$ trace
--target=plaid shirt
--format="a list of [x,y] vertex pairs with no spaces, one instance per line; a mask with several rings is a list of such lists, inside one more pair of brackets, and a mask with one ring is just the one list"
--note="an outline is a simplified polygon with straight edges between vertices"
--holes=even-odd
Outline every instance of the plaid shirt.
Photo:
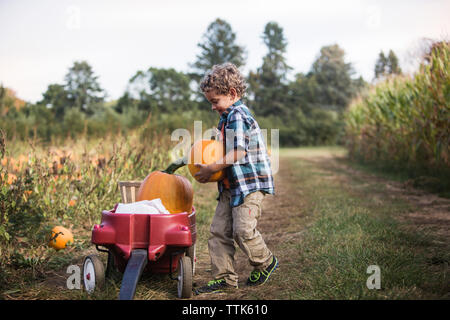
[[[274,194],[274,189],[273,178],[269,158],[266,151],[266,147],[258,124],[251,114],[248,108],[239,100],[223,112],[220,118],[218,126],[219,131],[224,127],[226,154],[231,151],[240,149],[246,151],[246,155],[239,161],[226,168],[226,174],[229,181],[231,197],[230,203],[231,207],[236,207],[243,203],[245,196],[258,190],[269,194]],[[223,181],[219,181],[218,186],[219,192],[222,192],[225,187]],[[224,141],[222,135],[220,140]]]

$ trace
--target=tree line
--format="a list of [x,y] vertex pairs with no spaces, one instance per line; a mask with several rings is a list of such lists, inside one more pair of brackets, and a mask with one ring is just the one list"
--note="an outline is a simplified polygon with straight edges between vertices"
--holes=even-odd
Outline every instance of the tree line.
[[[169,130],[189,126],[192,120],[204,120],[208,126],[215,126],[216,114],[209,112],[209,105],[198,89],[199,80],[213,65],[231,61],[241,69],[245,66],[247,53],[245,47],[236,43],[236,34],[228,22],[218,18],[210,24],[198,44],[199,51],[194,62],[189,64],[189,72],[183,72],[170,68],[160,68],[150,67],[146,70],[139,70],[130,78],[124,94],[117,101],[105,102],[106,94],[88,61],[76,61],[68,71],[62,83],[51,83],[36,104],[27,103],[23,108],[11,108],[11,95],[0,94],[0,110],[3,116],[0,125],[9,137],[24,139],[31,136],[48,142],[55,136],[75,138],[79,134],[101,136],[109,132],[123,132],[152,121],[152,128]],[[312,145],[335,144],[342,142],[344,124],[343,115],[351,100],[368,85],[362,77],[356,77],[352,64],[345,61],[345,52],[337,43],[322,47],[308,73],[297,72],[289,79],[288,74],[294,70],[286,61],[287,40],[282,27],[276,22],[269,22],[265,25],[261,38],[267,49],[260,66],[246,75],[249,88],[244,100],[257,117],[261,127],[268,129],[280,128],[280,144],[285,145]],[[401,72],[396,56],[391,49],[387,57],[381,52],[375,67],[375,77],[379,78]]]

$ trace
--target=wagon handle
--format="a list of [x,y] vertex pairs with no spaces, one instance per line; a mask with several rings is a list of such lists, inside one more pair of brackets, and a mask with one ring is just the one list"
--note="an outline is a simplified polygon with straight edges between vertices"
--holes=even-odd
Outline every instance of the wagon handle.
[[131,256],[127,264],[123,277],[119,295],[119,300],[132,300],[135,294],[137,284],[142,272],[145,267],[147,263],[147,256],[148,258],[147,250],[140,249],[136,249],[132,251]]

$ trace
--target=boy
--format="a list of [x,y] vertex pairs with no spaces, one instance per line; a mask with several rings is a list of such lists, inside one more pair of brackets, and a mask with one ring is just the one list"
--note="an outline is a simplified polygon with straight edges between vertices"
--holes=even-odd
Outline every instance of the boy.
[[203,93],[212,106],[212,110],[218,111],[220,118],[218,127],[226,150],[224,158],[210,165],[197,165],[200,169],[196,175],[201,183],[205,183],[213,173],[225,169],[226,178],[218,182],[219,195],[217,208],[211,224],[208,246],[211,260],[213,280],[204,286],[195,290],[195,294],[221,292],[224,288],[238,288],[238,276],[233,267],[235,251],[234,240],[248,257],[250,263],[254,268],[247,280],[247,285],[252,286],[264,284],[278,265],[278,260],[267,247],[261,235],[256,228],[257,220],[261,213],[261,204],[265,194],[274,194],[273,179],[269,160],[259,126],[247,108],[240,99],[245,92],[246,85],[243,77],[234,64],[226,63],[222,65],[215,65],[210,72],[206,74],[200,86]]

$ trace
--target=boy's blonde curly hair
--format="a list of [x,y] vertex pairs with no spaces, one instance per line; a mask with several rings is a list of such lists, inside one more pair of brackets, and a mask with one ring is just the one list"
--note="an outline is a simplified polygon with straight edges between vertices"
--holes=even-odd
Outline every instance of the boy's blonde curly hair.
[[245,90],[247,89],[247,85],[243,76],[235,65],[231,63],[226,63],[219,65],[214,65],[210,71],[206,74],[200,84],[200,87],[203,93],[205,93],[214,90],[218,94],[228,95],[231,88],[235,88],[238,96],[241,97],[245,94]]

